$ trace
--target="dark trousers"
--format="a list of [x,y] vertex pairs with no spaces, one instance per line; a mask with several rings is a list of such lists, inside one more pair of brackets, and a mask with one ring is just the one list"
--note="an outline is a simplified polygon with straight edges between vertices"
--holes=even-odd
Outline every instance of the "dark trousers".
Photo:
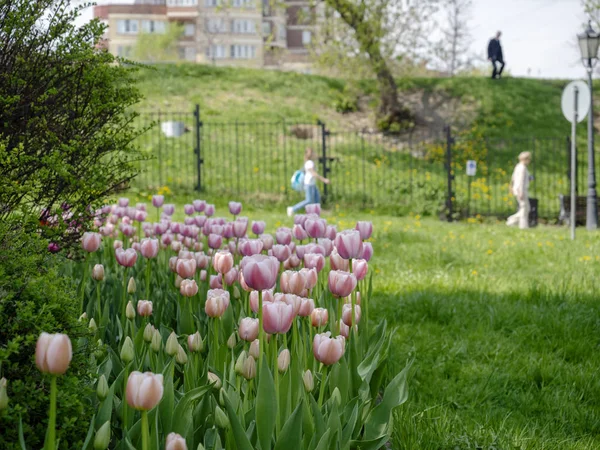
[[[493,68],[492,77],[494,80],[497,76],[501,76],[502,73],[505,65],[503,60],[501,59],[492,59],[492,64]],[[500,69],[498,70],[497,62],[498,63],[500,64]]]

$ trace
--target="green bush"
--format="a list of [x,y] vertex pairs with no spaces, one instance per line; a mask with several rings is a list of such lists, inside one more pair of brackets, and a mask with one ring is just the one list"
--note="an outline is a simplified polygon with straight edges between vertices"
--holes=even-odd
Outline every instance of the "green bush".
[[0,413],[0,448],[6,450],[19,448],[18,431],[20,417],[23,422],[23,432],[27,448],[42,448],[46,431],[49,402],[50,377],[41,373],[35,366],[35,349],[37,338],[42,331],[53,333],[59,332],[68,334],[73,344],[73,358],[67,373],[58,379],[58,393],[57,437],[60,441],[59,448],[81,448],[86,435],[92,413],[90,396],[92,367],[90,361],[86,327],[76,319],[78,304],[73,281],[58,275],[56,267],[58,256],[50,254],[46,249],[47,243],[38,237],[20,220],[18,224],[0,223],[0,376],[8,380],[9,407]]

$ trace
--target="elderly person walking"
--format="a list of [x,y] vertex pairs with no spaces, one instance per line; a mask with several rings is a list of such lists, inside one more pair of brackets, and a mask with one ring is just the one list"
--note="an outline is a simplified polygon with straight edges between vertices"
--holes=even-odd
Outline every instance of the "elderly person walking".
[[514,169],[510,185],[510,193],[515,196],[518,202],[519,207],[518,212],[507,219],[507,225],[510,226],[519,225],[519,228],[524,229],[529,228],[529,216],[530,206],[528,192],[530,177],[527,167],[531,161],[531,152],[523,152],[519,154],[519,162]]

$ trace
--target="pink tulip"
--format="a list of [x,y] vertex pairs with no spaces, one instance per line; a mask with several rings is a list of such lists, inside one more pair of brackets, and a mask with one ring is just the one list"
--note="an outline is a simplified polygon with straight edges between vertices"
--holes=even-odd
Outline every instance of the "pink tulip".
[[234,238],[233,228],[233,224],[231,223],[227,223],[223,226],[223,230],[222,235],[225,239],[231,239],[233,236]]
[[314,308],[311,314],[311,323],[313,327],[318,327],[325,326],[328,322],[328,310],[323,308]]
[[198,292],[198,286],[195,280],[185,279],[184,278],[181,282],[180,287],[180,292],[182,296],[187,297],[191,297],[195,296]]
[[[349,339],[350,335],[350,327],[344,323],[344,321],[340,319],[339,324],[339,329],[340,335],[344,337],[345,339]],[[355,328],[356,330],[356,325]]]
[[368,264],[366,260],[360,259],[354,259],[352,263],[352,271],[358,281],[359,281],[363,280],[366,276],[368,271]]
[[206,204],[205,210],[204,212],[207,217],[210,217],[214,215],[215,211],[215,206],[212,204]]
[[222,289],[223,287],[221,274],[217,274],[219,275],[211,275],[210,278],[209,283],[209,287],[212,289]]
[[314,288],[316,285],[318,281],[318,273],[316,269],[312,269],[304,268],[299,271],[305,275],[306,283],[306,289],[310,290]]
[[325,233],[327,224],[324,219],[317,218],[315,219],[309,218],[304,222],[304,227],[307,233],[310,238],[321,238],[325,236]]
[[292,306],[294,312],[294,316],[298,315],[299,310],[302,303],[302,298],[297,295],[291,294],[276,293],[274,296],[274,303],[280,302],[284,303],[288,305]]
[[302,260],[303,260],[304,256],[307,252],[306,251],[306,246],[304,245],[299,245],[297,246],[296,247],[295,252],[298,258]]
[[241,263],[241,267],[245,283],[251,288],[255,290],[261,290],[270,289],[275,286],[280,265],[279,261],[276,258],[262,255],[254,255],[252,256],[244,257]]
[[115,240],[113,243],[113,247],[115,250],[123,247],[123,242],[119,240]]
[[236,220],[233,224],[233,233],[236,238],[241,238],[245,236],[246,235],[248,223],[245,221],[240,220]]
[[294,237],[296,240],[301,241],[305,240],[309,237],[308,236],[306,232],[303,228],[303,227],[297,224],[295,224],[293,228],[292,233]]
[[360,258],[365,260],[369,262],[372,257],[373,253],[373,248],[371,243],[366,241],[363,245],[363,250],[361,255]]
[[82,246],[84,250],[90,253],[97,251],[100,246],[101,240],[101,236],[99,233],[91,232],[84,232],[82,239]]
[[294,217],[294,224],[296,225],[300,225],[303,229],[304,227],[304,225],[307,218],[307,215],[305,214],[296,214]]
[[221,236],[217,234],[213,234],[211,233],[208,237],[208,246],[212,249],[217,249],[221,248],[222,244],[222,236]]
[[181,223],[177,222],[172,222],[170,225],[170,229],[172,233],[177,234],[181,233],[181,227],[182,227]]
[[187,445],[185,439],[180,435],[173,432],[168,435],[166,439],[165,450],[187,450]]
[[333,241],[335,238],[337,234],[337,228],[336,226],[328,225],[326,229],[325,237]]
[[300,295],[306,286],[306,279],[305,274],[301,272],[289,271],[285,271],[281,274],[280,281],[280,288],[282,292],[291,294]]
[[[342,319],[343,323],[349,327],[353,324],[351,322],[352,318],[352,304],[344,304],[342,311]],[[358,305],[354,305],[355,310],[354,317],[354,324],[358,324],[360,322],[361,314],[361,307]]]
[[309,253],[304,255],[304,267],[311,269],[316,269],[318,273],[323,270],[325,263],[325,259],[323,255],[314,253]]
[[263,243],[263,249],[265,250],[269,250],[273,247],[274,243],[274,241],[273,237],[269,234],[261,234],[260,239]]
[[115,256],[117,261],[121,266],[128,267],[133,267],[137,260],[137,253],[134,249],[130,248],[124,251],[122,248],[117,248],[115,251]]
[[[251,291],[249,299],[250,299],[250,307],[254,313],[258,313],[259,309],[259,300],[258,291]],[[269,289],[270,290],[263,290],[262,293],[263,305],[268,302],[270,303],[274,302],[274,297],[273,290]]]
[[285,261],[284,262],[284,267],[286,270],[290,270],[296,268],[301,265],[301,260],[294,254],[293,254]]
[[175,210],[175,206],[172,204],[165,204],[163,207],[163,211],[167,216],[171,216],[173,215]]
[[352,274],[342,271],[336,270],[338,271],[329,271],[328,284],[330,292],[335,296],[340,298],[347,297],[356,288],[357,282],[356,277]]
[[360,236],[363,241],[369,239],[371,236],[373,231],[373,227],[372,222],[368,221],[357,221],[355,229],[359,231]]
[[169,268],[171,271],[172,272],[176,272],[176,265],[178,260],[178,256],[174,256],[169,259]]
[[233,255],[228,251],[219,251],[214,254],[213,259],[213,267],[217,273],[225,274],[230,271],[233,267],[234,262]]
[[152,315],[153,307],[152,301],[143,300],[139,300],[137,304],[137,311],[140,316],[145,317]]
[[139,242],[134,242],[131,248],[137,252],[139,253],[141,250],[141,246]]
[[256,319],[247,317],[240,320],[238,331],[240,338],[248,342],[253,342],[258,337],[259,331],[259,319]]
[[320,204],[316,203],[317,204],[312,204],[306,205],[305,209],[307,214],[313,214],[320,215],[321,213],[321,208]]
[[292,236],[290,232],[287,230],[278,230],[275,235],[276,241],[279,245],[284,245],[286,246],[290,244],[292,240]]
[[233,241],[231,241],[227,243],[227,248],[231,254],[235,255],[238,254],[237,249],[236,243]]
[[205,216],[197,215],[194,218],[195,225],[201,228],[205,225],[207,219]]
[[340,256],[339,255],[335,249],[334,250],[330,256],[330,265],[332,270],[336,270],[347,271],[349,270],[349,261],[345,259],[344,259]]
[[181,250],[182,246],[181,242],[174,240],[171,244],[171,248],[174,252],[178,252]]
[[252,224],[251,229],[254,234],[258,236],[259,235],[263,234],[266,226],[265,222],[261,221],[253,221]]
[[242,210],[242,204],[237,202],[230,201],[229,204],[228,203],[230,213],[234,216],[236,216],[240,214]]
[[275,302],[273,303],[267,303],[263,304],[263,328],[266,333],[273,334],[278,333],[280,334],[287,333],[291,327],[295,315],[293,306],[282,302]]
[[162,195],[154,195],[152,198],[152,203],[154,207],[159,208],[164,204],[164,196]]
[[134,220],[138,222],[143,222],[145,221],[147,217],[147,212],[145,211],[139,210],[135,212],[134,216]]
[[234,267],[229,271],[222,277],[226,285],[231,286],[238,280],[238,276],[239,276],[237,268]]
[[331,365],[339,361],[343,355],[345,350],[345,339],[342,335],[332,339],[330,332],[315,335],[313,343],[313,354],[318,361],[326,365]]
[[126,401],[131,408],[148,411],[152,409],[159,403],[162,398],[164,390],[163,383],[163,375],[149,372],[142,373],[134,370],[129,376],[126,387]]
[[207,298],[205,306],[205,311],[208,316],[213,318],[220,317],[224,314],[230,302],[230,297],[229,292],[225,291],[221,289],[210,289],[207,293]]
[[157,239],[144,239],[141,241],[140,250],[142,256],[149,259],[154,258],[158,255],[159,247],[159,243]]
[[129,199],[127,198],[119,198],[118,203],[119,206],[122,207],[127,207],[129,204]]
[[62,375],[67,371],[72,357],[72,347],[71,342],[68,336],[64,334],[51,334],[42,332],[37,341],[35,355],[35,359],[36,365],[41,372],[57,375]]
[[165,246],[169,246],[173,241],[173,235],[169,233],[166,233],[161,236],[161,243]]
[[298,315],[302,317],[306,317],[311,316],[312,313],[315,308],[314,301],[313,299],[307,298],[302,298],[300,307],[298,311]]
[[195,213],[194,206],[190,204],[185,204],[184,207],[184,213],[187,215],[191,215]]
[[246,283],[243,276],[243,272],[240,270],[238,274],[238,279],[241,286],[243,290],[247,292],[251,292],[252,290]]
[[342,258],[347,259],[360,258],[363,250],[363,245],[360,234],[357,230],[345,230],[339,233],[338,233],[335,239],[335,246],[338,253]]
[[196,260],[198,269],[206,269],[210,264],[210,257],[202,252],[197,252],[193,255]]
[[283,262],[288,259],[291,255],[291,251],[288,245],[274,245],[272,249],[272,256],[274,256],[279,262]]
[[105,274],[104,270],[104,266],[101,264],[97,264],[93,267],[92,274],[92,278],[97,281],[102,281],[104,278]]
[[305,246],[304,253],[305,254],[311,253],[320,254],[324,256],[326,256],[326,250],[322,245],[311,243],[310,243]]
[[329,257],[331,254],[333,250],[333,241],[327,238],[322,238],[318,239],[318,245],[322,247],[325,251],[325,255],[323,256]]
[[195,259],[178,259],[176,266],[176,273],[183,278],[192,278],[196,272],[196,268],[197,264]]
[[256,254],[260,254],[263,248],[263,242],[258,239],[246,239],[239,242],[238,247],[239,252],[244,256],[251,256]]
[[195,210],[195,211],[200,213],[204,211],[206,207],[206,202],[203,200],[194,200],[193,202],[193,206]]
[[260,349],[260,344],[259,339],[255,339],[251,344],[249,349],[249,353],[255,360],[259,359]]

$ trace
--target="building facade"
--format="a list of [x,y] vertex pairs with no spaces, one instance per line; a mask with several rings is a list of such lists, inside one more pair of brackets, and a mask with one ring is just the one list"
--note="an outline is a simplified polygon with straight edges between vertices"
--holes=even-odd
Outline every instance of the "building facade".
[[183,33],[177,44],[177,60],[218,65],[253,67],[311,72],[310,49],[320,8],[305,0],[196,0],[137,0],[134,4],[114,4],[94,6],[94,16],[107,25],[106,44],[110,52],[121,57],[133,57],[137,39],[143,34],[165,34],[171,22],[182,25]]

